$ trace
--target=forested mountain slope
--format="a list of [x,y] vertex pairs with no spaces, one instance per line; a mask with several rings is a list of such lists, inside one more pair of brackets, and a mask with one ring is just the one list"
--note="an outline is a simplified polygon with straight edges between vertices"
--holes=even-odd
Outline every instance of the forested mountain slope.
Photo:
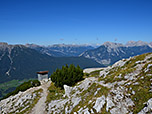
[[15,79],[22,80],[20,79],[37,78],[36,73],[38,71],[49,70],[50,72],[48,73],[52,73],[57,68],[61,68],[63,65],[68,64],[72,64],[79,65],[82,67],[80,68],[91,67],[98,67],[103,65],[89,59],[87,59],[83,57],[54,57],[43,54],[33,49],[25,47],[24,45],[9,45],[6,43],[1,43],[0,46],[0,79],[1,77],[0,83],[8,81]]

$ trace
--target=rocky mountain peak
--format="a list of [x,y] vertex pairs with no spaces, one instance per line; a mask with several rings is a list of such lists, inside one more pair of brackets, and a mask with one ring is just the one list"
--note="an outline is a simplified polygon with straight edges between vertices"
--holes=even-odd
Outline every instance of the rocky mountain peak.
[[0,47],[8,47],[8,43],[2,42],[0,42]]
[[151,45],[152,48],[152,42],[148,43]]
[[31,48],[35,48],[42,47],[42,46],[35,44],[27,44],[24,46]]
[[106,47],[112,48],[123,47],[123,44],[119,43],[107,42],[106,41],[103,45]]
[[65,48],[68,47],[66,48],[73,47],[87,47],[92,45],[86,44],[53,44],[55,45],[50,45],[47,47],[58,47],[62,48],[61,47]]
[[0,42],[0,45],[8,45],[8,43],[4,42]]
[[0,49],[4,48],[8,48],[19,47],[25,47],[25,46],[20,44],[12,45],[4,42],[0,42]]
[[12,50],[10,49],[14,46],[7,44],[9,43],[1,42],[0,43],[0,50],[5,51],[7,49]]
[[148,45],[148,46],[150,45],[146,42],[142,41],[128,41],[126,44],[127,47],[140,46]]

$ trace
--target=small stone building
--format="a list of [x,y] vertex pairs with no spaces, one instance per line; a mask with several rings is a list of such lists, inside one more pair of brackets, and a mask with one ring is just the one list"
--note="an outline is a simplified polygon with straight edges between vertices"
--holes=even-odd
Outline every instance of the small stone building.
[[38,76],[38,80],[40,81],[44,80],[48,80],[48,72],[50,71],[39,71],[41,72],[37,72]]

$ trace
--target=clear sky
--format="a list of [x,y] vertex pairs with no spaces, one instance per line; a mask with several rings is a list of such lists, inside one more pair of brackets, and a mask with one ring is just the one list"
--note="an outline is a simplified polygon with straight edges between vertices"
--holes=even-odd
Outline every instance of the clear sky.
[[7,42],[11,44],[20,44],[33,43],[43,45],[47,45],[60,43],[71,44],[94,44],[98,43],[101,44],[107,41],[123,43],[132,40],[136,41],[140,40],[148,42],[152,42],[152,0],[0,0],[0,42]]

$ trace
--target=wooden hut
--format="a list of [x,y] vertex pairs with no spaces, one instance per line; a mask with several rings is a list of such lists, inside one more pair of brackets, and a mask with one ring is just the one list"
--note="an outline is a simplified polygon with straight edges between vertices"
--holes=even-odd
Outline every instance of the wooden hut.
[[48,81],[48,72],[50,71],[39,71],[41,72],[37,72],[38,76],[38,80],[40,81],[45,80],[47,79]]

